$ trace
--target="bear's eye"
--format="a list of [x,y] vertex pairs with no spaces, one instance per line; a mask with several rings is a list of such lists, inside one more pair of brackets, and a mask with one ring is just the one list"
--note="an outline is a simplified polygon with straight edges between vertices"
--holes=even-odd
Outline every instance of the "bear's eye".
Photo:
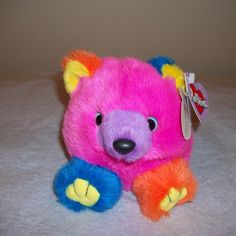
[[103,118],[101,113],[98,112],[96,115],[96,124],[99,125],[102,123],[102,118]]
[[148,119],[149,129],[152,131],[156,130],[156,129],[158,125],[157,119],[153,117],[149,117]]

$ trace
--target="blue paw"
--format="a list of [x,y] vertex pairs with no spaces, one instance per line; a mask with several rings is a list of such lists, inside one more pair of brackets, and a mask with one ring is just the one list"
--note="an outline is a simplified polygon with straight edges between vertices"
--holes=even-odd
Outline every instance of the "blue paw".
[[[55,177],[53,185],[54,191],[57,197],[59,202],[64,205],[68,208],[75,211],[80,211],[89,207],[94,210],[101,212],[111,208],[116,204],[119,199],[121,195],[122,188],[120,180],[118,176],[114,173],[102,167],[92,165],[82,160],[77,158],[73,158],[59,170]],[[93,199],[95,194],[96,201],[92,199],[95,203],[91,205],[91,199],[86,198],[92,196]],[[87,188],[83,187],[83,183],[87,183]],[[78,186],[79,183],[82,186]]]

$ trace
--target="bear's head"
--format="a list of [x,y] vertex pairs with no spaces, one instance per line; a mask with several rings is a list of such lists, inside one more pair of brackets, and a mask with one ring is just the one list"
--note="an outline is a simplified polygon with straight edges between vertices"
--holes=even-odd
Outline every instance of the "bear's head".
[[66,89],[70,95],[70,101],[64,118],[63,129],[63,134],[66,146],[70,155],[78,157],[91,163],[107,167],[114,170],[129,166],[129,171],[132,171],[132,165],[141,170],[145,167],[146,163],[155,163],[167,160],[179,156],[188,157],[190,153],[192,141],[192,135],[187,141],[183,136],[181,128],[181,98],[179,94],[179,88],[184,87],[183,73],[171,60],[163,59],[155,59],[149,63],[132,58],[122,58],[124,59],[110,57],[100,58],[94,54],[83,51],[75,51],[63,60],[64,74],[64,78]]

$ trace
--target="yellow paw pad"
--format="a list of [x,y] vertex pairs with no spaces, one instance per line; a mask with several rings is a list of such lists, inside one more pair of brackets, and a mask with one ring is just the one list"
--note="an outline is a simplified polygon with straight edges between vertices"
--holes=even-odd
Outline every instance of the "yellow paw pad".
[[83,205],[89,207],[93,206],[99,199],[100,198],[100,194],[95,187],[88,182],[88,181],[83,179],[77,178],[75,181],[66,188],[66,196],[71,200],[78,202]]
[[172,187],[173,188],[170,188],[169,192],[166,196],[161,202],[160,204],[160,208],[164,211],[168,212],[169,211],[181,200],[187,195],[187,190],[186,188],[182,188],[179,190],[176,189]]

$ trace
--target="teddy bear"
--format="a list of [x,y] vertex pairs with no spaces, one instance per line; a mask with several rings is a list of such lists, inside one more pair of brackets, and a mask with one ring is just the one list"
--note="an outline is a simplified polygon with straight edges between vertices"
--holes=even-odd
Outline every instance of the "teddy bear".
[[121,58],[111,57],[100,57],[84,50],[75,50],[65,57],[62,62],[65,89],[69,93],[70,99],[64,117],[62,132],[66,148],[70,157],[68,162],[60,168],[55,177],[53,185],[55,194],[59,202],[67,208],[77,212],[87,209],[103,212],[113,207],[119,200],[123,191],[131,191],[136,197],[142,213],[151,220],[156,221],[164,216],[168,216],[173,207],[191,201],[196,196],[197,182],[189,166],[189,162],[193,141],[193,134],[191,126],[183,133],[183,121],[186,116],[183,111],[183,95],[186,89],[183,70],[179,68],[173,60],[167,57],[155,57],[147,62],[130,57]]

